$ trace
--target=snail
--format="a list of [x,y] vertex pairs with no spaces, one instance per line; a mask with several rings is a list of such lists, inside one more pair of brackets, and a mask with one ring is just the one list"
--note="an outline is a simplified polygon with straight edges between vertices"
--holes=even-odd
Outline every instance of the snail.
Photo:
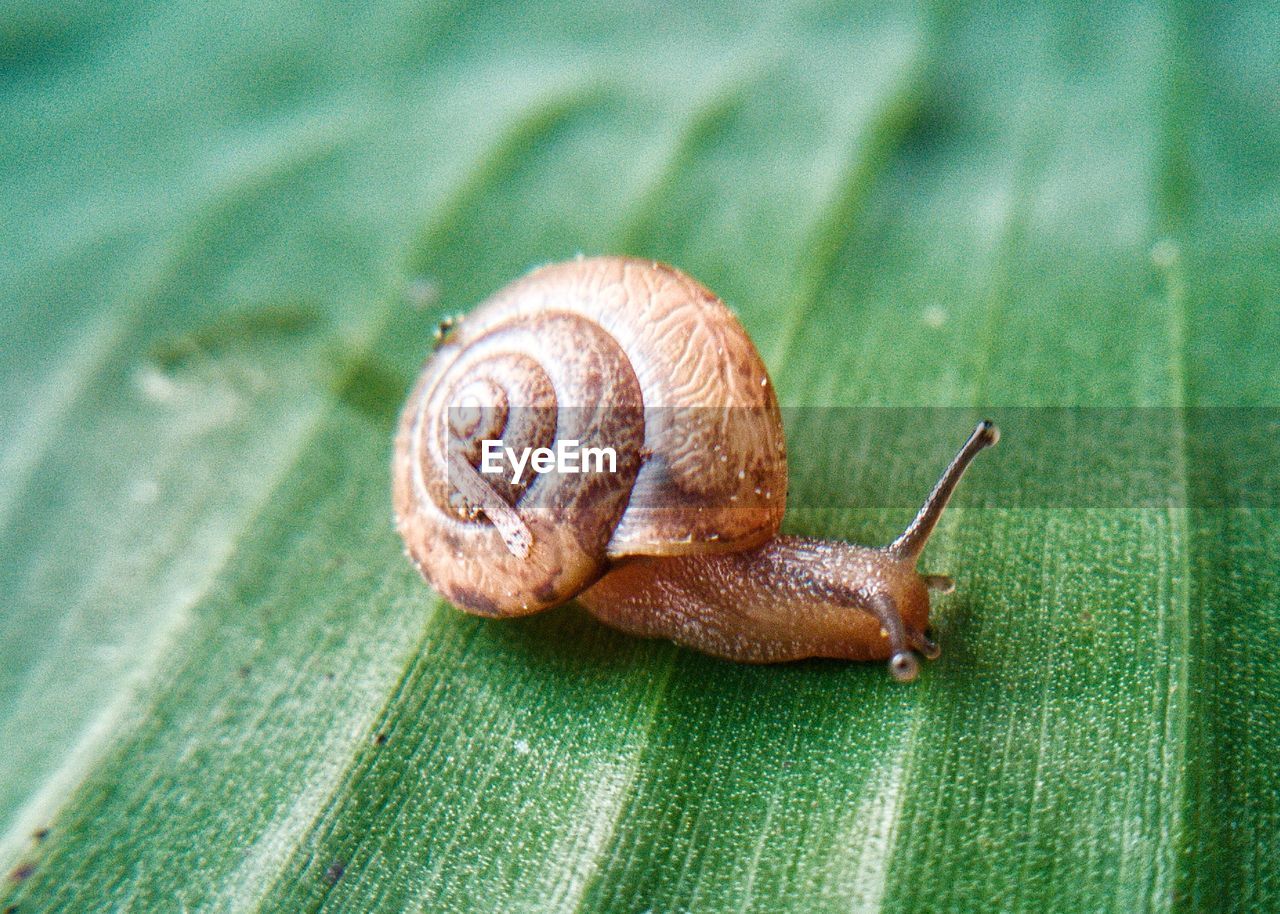
[[[934,659],[940,651],[929,635],[930,590],[951,591],[950,577],[918,573],[917,560],[966,467],[1000,435],[990,420],[980,423],[945,471],[904,533],[883,549],[779,534],[788,487],[781,413],[764,363],[735,315],[709,290],[672,266],[624,257],[595,257],[543,266],[501,290],[466,317],[445,326],[403,409],[394,445],[392,494],[397,527],[413,565],[443,596],[467,612],[492,617],[522,616],[576,599],[601,622],[634,635],[665,638],[709,654],[741,662],[766,663],[817,657],[887,661],[894,678],[909,682],[918,672],[916,653]],[[554,454],[570,441],[584,454],[612,452],[616,460],[591,472],[549,472],[548,461],[521,463],[518,454]]]

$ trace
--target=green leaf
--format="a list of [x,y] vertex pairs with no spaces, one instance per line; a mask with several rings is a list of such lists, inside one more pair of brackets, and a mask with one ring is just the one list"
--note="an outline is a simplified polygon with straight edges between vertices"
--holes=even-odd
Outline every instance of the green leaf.
[[[0,859],[6,910],[710,911],[1271,911],[1280,904],[1280,511],[1274,498],[1280,339],[1280,9],[1261,2],[1202,9],[1163,4],[771,6],[395,3],[318,10],[307,4],[46,6],[14,0],[0,17],[0,247]],[[514,622],[473,619],[438,601],[405,562],[390,521],[388,456],[394,418],[441,315],[463,311],[531,266],[581,253],[631,253],[671,261],[725,296],[761,347],[792,420],[790,530],[879,543],[902,527],[936,456],[892,438],[833,439],[825,407],[946,407],[935,444],[952,447],[972,410],[993,411],[1006,433],[926,553],[928,569],[955,573],[960,587],[935,612],[944,655],[904,688],[873,664],[738,666],[604,630],[573,606]],[[1036,451],[1047,407],[1100,407],[1088,446]],[[1148,441],[1132,431],[1137,408],[1166,408],[1162,432]],[[1110,441],[1140,444],[1139,460],[1097,473]],[[1247,445],[1204,433],[1229,406]],[[1081,496],[1114,481],[1131,499]]]

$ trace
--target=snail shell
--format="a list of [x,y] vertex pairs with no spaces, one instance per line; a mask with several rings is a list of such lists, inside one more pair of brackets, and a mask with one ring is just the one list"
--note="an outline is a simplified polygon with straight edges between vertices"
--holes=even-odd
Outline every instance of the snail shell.
[[[393,499],[397,525],[415,567],[450,600],[469,611],[489,616],[522,616],[566,601],[582,592],[625,556],[680,556],[735,552],[759,546],[776,535],[786,506],[786,446],[776,396],[762,360],[738,320],[714,294],[684,273],[664,264],[621,257],[598,257],[544,266],[501,290],[450,331],[424,367],[400,418],[393,457]],[[481,441],[497,439],[513,449],[553,447],[557,441],[577,440],[581,447],[611,447],[617,455],[616,473],[539,473],[517,483],[486,474],[502,504],[488,503],[465,483],[470,469],[481,467]],[[514,544],[494,520],[508,505],[527,529],[527,538]]]

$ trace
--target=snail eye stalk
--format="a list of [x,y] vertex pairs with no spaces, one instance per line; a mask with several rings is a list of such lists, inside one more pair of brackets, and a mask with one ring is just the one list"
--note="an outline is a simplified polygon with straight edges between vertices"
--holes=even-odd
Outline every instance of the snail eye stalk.
[[[886,551],[896,558],[913,561],[919,557],[938,522],[960,480],[976,456],[984,449],[995,445],[999,440],[1000,434],[996,425],[990,420],[982,420],[939,479],[910,525],[895,541],[888,546]],[[946,585],[934,588],[944,590]]]

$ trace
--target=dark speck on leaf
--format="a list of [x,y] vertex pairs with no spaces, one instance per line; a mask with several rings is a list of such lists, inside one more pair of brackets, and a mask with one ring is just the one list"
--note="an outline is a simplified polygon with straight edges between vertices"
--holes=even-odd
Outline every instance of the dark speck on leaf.
[[336,358],[338,371],[332,385],[333,391],[341,402],[379,423],[394,419],[405,392],[411,386],[412,378],[404,376],[391,366],[378,361],[375,357],[357,353],[340,353]]
[[50,833],[50,828],[41,828],[33,833],[34,839],[38,842],[42,842],[47,839]]
[[327,868],[324,875],[325,882],[329,885],[334,885],[341,879],[345,871],[345,863],[340,860],[334,860]]
[[13,904],[8,906],[4,909],[4,914],[15,914],[19,909],[17,904]]
[[378,733],[375,738],[375,745],[382,746],[386,744],[388,740],[388,735],[385,733]]
[[251,666],[246,664],[239,667],[238,674],[242,679],[248,677],[251,671]]
[[318,309],[311,305],[290,303],[264,306],[243,311],[219,315],[204,325],[184,335],[163,339],[153,346],[151,356],[162,370],[173,371],[201,358],[216,358],[236,348],[263,342],[280,343],[314,331],[320,325],[322,317]]
[[22,882],[29,878],[34,873],[36,868],[34,863],[27,862],[19,865],[10,873],[10,879],[14,882]]

